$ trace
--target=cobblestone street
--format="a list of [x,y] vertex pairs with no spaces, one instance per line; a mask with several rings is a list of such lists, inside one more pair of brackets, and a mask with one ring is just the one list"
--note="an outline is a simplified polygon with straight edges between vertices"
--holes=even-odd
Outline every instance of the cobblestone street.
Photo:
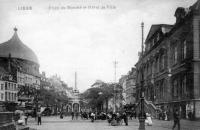
[[[138,120],[134,119],[133,120],[129,120],[129,125],[127,126],[126,127],[123,123],[122,126],[109,126],[107,122],[107,121],[96,120],[94,123],[91,123],[90,120],[80,120],[82,119],[72,121],[70,117],[64,117],[64,119],[59,119],[61,118],[55,116],[53,117],[43,117],[42,120],[42,125],[40,126],[38,126],[34,118],[29,118],[28,125],[31,128],[33,128],[37,130],[138,130],[139,124]],[[172,128],[173,122],[171,121],[167,121],[153,120],[153,126],[146,126],[146,130],[171,130]],[[190,122],[192,121],[181,120],[181,130],[200,130],[200,123],[196,121]]]

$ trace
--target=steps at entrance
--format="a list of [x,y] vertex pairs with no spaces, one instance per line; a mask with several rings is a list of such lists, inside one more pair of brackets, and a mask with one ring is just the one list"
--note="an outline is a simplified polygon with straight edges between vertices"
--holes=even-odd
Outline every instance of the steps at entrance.
[[[145,98],[144,103],[144,107],[145,113],[147,113],[152,114],[150,115],[154,118],[158,118],[158,112],[161,110],[155,106],[152,102],[153,101],[147,101]],[[139,115],[140,112],[140,101],[137,105],[136,110]]]

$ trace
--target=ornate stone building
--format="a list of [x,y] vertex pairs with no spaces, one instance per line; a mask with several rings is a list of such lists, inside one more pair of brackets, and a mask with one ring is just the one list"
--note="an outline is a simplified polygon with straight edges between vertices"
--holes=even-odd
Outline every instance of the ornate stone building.
[[[17,101],[22,101],[21,104],[24,101],[30,101],[34,99],[35,94],[37,87],[39,90],[40,86],[39,63],[37,57],[33,51],[24,44],[22,42],[19,38],[17,32],[17,28],[14,29],[14,34],[11,39],[5,42],[0,44],[0,73],[1,91],[0,89],[1,97],[1,101],[4,103],[13,102],[17,103]],[[26,104],[22,104],[20,105],[24,105]]]
[[160,24],[158,25],[152,25],[147,37],[145,41],[145,50],[136,65],[137,71],[137,77],[136,81],[137,91],[137,100],[139,101],[140,94],[141,90],[141,81],[144,81],[143,85],[145,92],[145,99],[151,102],[163,110],[172,112],[175,108],[181,110],[182,118],[200,118],[200,2],[199,0],[193,5],[187,9],[180,7],[175,11],[176,23],[173,25]]
[[129,71],[128,76],[126,80],[126,90],[125,88],[126,96],[126,104],[133,104],[131,105],[135,104],[136,99],[135,101],[136,93],[136,86],[135,81],[136,83],[135,79],[136,81],[136,69],[134,68],[132,68],[130,72]]

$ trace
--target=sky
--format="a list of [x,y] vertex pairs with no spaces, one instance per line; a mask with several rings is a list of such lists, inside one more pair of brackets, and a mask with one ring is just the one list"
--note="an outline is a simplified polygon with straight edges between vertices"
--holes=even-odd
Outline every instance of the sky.
[[[138,53],[141,49],[141,22],[144,21],[144,37],[146,37],[152,24],[175,24],[175,19],[174,14],[177,7],[183,7],[187,8],[195,3],[198,0],[0,0],[0,44],[10,39],[14,33],[13,28],[18,27],[18,35],[22,42],[34,51],[39,60],[40,68],[40,72],[45,71],[48,77],[56,74],[62,78],[60,79],[67,83],[69,87],[74,87],[74,76],[77,71],[77,87],[82,92],[89,88],[96,80],[101,80],[105,82],[114,82],[115,77],[114,74],[114,61],[117,61],[116,74],[117,81],[122,75],[126,75],[137,62],[138,60]],[[22,10],[25,6],[28,10]]]

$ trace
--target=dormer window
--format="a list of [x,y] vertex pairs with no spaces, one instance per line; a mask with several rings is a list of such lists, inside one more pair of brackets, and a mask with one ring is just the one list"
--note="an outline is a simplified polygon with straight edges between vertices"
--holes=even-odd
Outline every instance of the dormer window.
[[160,33],[158,33],[157,36],[157,41],[161,40],[160,39]]
[[173,49],[173,64],[176,64],[178,59],[178,52],[177,45],[175,45]]
[[187,44],[186,39],[183,44],[183,57],[185,60],[187,53]]
[[151,50],[150,49],[150,43],[148,43],[147,46],[147,51]]
[[152,44],[154,45],[155,44],[155,40],[153,38],[152,40]]
[[177,45],[174,50],[175,50],[174,53],[174,63],[177,63],[177,58],[178,56]]

